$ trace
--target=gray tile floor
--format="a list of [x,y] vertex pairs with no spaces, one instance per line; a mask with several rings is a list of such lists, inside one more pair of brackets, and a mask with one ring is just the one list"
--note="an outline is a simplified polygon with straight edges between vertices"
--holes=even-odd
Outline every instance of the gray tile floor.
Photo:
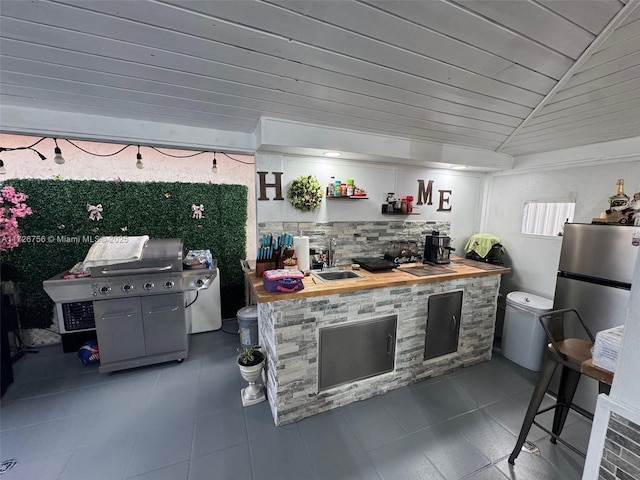
[[[536,376],[495,354],[493,360],[306,419],[287,426],[275,427],[266,402],[243,409],[240,399],[241,379],[235,361],[238,337],[218,331],[192,335],[190,356],[182,364],[170,363],[108,374],[99,374],[95,366],[83,366],[74,354],[63,354],[61,346],[43,347],[38,354],[28,354],[13,365],[16,380],[0,403],[0,459],[16,458],[19,463],[3,479],[179,480],[230,479],[250,480],[321,479],[442,479],[505,480],[580,479],[584,460],[560,445],[552,445],[543,432],[534,426],[529,437],[539,448],[540,454],[521,453],[513,468],[507,462],[523,417]],[[562,436],[586,449],[591,424],[572,414]]]

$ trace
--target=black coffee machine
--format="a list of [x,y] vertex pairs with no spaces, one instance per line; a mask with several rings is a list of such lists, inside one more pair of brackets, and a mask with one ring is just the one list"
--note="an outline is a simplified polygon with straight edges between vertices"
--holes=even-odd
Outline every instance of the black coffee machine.
[[425,241],[425,246],[424,250],[423,263],[428,264],[446,264],[450,263],[450,252],[456,249],[450,246],[450,237],[444,235],[440,235],[439,231],[434,230],[431,235],[427,235]]

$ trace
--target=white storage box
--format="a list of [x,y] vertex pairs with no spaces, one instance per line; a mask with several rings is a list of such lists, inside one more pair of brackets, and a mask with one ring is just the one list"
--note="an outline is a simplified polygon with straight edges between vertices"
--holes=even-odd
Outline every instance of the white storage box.
[[623,336],[624,326],[622,325],[598,332],[595,337],[595,341],[592,353],[592,362],[596,366],[609,371],[615,372],[617,364]]

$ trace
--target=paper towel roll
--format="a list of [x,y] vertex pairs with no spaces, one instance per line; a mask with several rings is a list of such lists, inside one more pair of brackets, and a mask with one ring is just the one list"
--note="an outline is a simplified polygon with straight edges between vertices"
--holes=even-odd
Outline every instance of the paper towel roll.
[[298,269],[301,271],[309,270],[310,268],[309,237],[305,236],[293,236],[293,246],[295,254],[297,261]]

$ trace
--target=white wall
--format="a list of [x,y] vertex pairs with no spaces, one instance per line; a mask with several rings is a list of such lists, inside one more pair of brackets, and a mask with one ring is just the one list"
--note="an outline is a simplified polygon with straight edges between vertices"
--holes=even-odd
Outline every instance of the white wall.
[[483,229],[500,237],[507,252],[506,259],[514,272],[503,278],[502,288],[503,292],[518,290],[553,298],[562,237],[542,237],[522,235],[520,231],[525,201],[567,198],[575,198],[576,204],[574,223],[589,223],[608,207],[608,197],[615,193],[617,179],[624,178],[626,193],[632,195],[640,186],[640,159],[612,162],[603,162],[599,165],[552,167],[541,167],[490,174],[487,195],[487,204],[483,219]]
[[[267,188],[267,195],[271,200],[257,202],[257,217],[259,222],[276,221],[309,222],[378,221],[412,221],[450,221],[452,242],[458,254],[462,253],[469,236],[478,231],[483,194],[483,187],[486,174],[482,173],[406,166],[396,166],[380,163],[369,163],[349,160],[296,156],[257,152],[256,157],[256,170],[268,172],[267,183],[274,182],[273,172],[283,172],[282,180],[284,201],[274,201],[275,189]],[[368,194],[369,200],[324,200],[317,211],[304,213],[293,208],[287,199],[286,192],[291,181],[299,175],[314,175],[323,186],[328,185],[333,175],[338,180],[354,179],[356,185],[365,188]],[[414,196],[414,212],[419,212],[420,216],[386,216],[381,214],[381,205],[385,202],[388,192],[393,192],[402,197],[409,195]],[[433,205],[416,206],[418,195],[418,178],[426,182],[433,179]],[[450,201],[451,212],[438,212],[438,190],[451,190]]]
[[[212,173],[212,154],[208,153],[185,159],[171,158],[146,147],[140,147],[145,169],[135,168],[137,147],[131,146],[118,155],[110,157],[100,157],[87,154],[76,148],[64,140],[59,139],[58,144],[66,161],[62,166],[53,162],[54,146],[53,139],[48,138],[34,147],[48,158],[44,162],[33,152],[26,150],[3,152],[1,157],[4,162],[7,173],[0,176],[0,182],[10,183],[10,178],[20,178],[49,179],[59,176],[63,179],[84,180],[113,180],[118,178],[124,181],[134,181],[138,182],[155,181],[195,183],[238,184],[248,186],[247,251],[255,255],[255,241],[256,233],[254,160],[252,156],[234,154],[230,156],[249,163],[245,164],[233,161],[221,154],[216,155],[218,173]],[[40,138],[18,135],[0,135],[0,146],[7,148],[12,148],[31,145]],[[125,145],[80,141],[73,142],[91,153],[109,154],[118,150]],[[174,155],[186,155],[194,153],[193,151],[162,149],[162,151]]]

